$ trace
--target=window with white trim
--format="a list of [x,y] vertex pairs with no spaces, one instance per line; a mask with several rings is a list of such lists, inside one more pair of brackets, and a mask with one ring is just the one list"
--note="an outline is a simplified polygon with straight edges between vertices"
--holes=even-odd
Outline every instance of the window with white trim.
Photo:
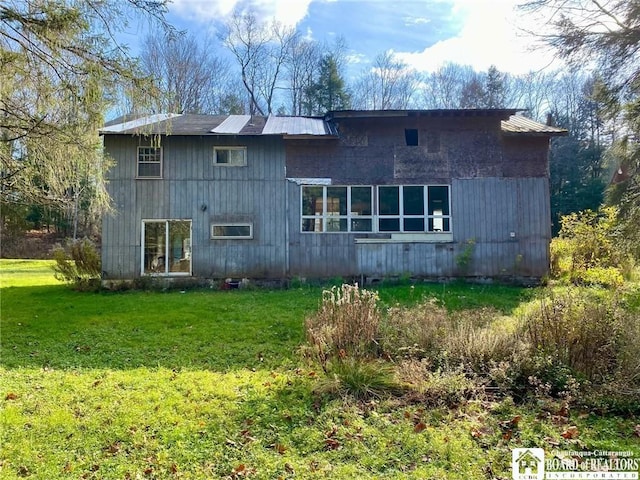
[[211,239],[253,239],[253,225],[250,223],[215,223],[211,225]]
[[191,236],[192,224],[191,220],[143,220],[142,229],[142,274],[147,275],[191,275]]
[[450,232],[449,186],[445,185],[424,186],[420,185],[411,185],[407,186],[378,186],[378,232],[408,232],[412,233],[433,232]]
[[409,185],[379,186],[375,189],[371,186],[321,186],[310,185],[302,187],[302,228],[302,232],[347,232],[416,233],[451,232],[450,199],[450,187],[446,185]]
[[162,147],[139,146],[137,150],[137,178],[162,178]]
[[369,186],[302,186],[302,232],[371,232],[373,227],[372,204],[372,196],[373,188]]
[[221,146],[219,147],[214,147],[214,165],[219,166],[233,166],[238,167],[247,165],[247,149],[243,146],[233,147],[225,146]]

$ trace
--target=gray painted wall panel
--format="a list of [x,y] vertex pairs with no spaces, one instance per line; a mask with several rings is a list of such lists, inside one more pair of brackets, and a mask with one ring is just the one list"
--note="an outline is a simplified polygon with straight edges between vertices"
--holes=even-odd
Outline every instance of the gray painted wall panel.
[[[282,277],[286,275],[284,246],[285,236],[283,207],[285,203],[284,150],[282,139],[265,137],[243,139],[247,146],[247,167],[217,167],[213,165],[213,145],[239,145],[236,138],[167,137],[162,139],[163,153],[163,180],[135,179],[137,146],[146,143],[136,137],[108,136],[104,141],[116,163],[109,173],[110,182],[108,186],[116,210],[113,217],[105,217],[103,231],[103,266],[106,278],[132,278],[140,275],[142,219],[192,219],[192,272],[198,276],[223,278],[237,275]],[[253,222],[254,238],[250,240],[235,241],[210,239],[210,224],[215,221],[229,222],[248,221]]]

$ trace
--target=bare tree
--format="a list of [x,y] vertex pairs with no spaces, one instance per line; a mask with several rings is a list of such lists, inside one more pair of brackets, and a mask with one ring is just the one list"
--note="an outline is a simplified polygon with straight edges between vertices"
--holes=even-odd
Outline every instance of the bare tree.
[[259,114],[263,115],[272,113],[275,92],[283,74],[284,66],[295,39],[296,35],[295,29],[283,25],[273,20],[267,23],[260,22],[254,12],[250,10],[246,11],[235,10],[227,22],[221,37],[224,44],[235,58],[240,68],[242,81],[249,98],[249,110],[251,114]]
[[309,92],[318,74],[319,62],[321,58],[320,48],[315,41],[302,38],[298,35],[293,40],[286,63],[289,86],[288,86],[291,104],[291,113],[295,115],[311,114],[311,102],[309,98]]
[[447,63],[432,73],[426,75],[421,89],[422,99],[422,103],[426,108],[439,109],[443,109],[460,108],[460,103],[462,96],[462,87],[476,74],[471,66]]
[[213,42],[209,41],[199,42],[194,35],[167,35],[156,31],[145,38],[140,56],[142,68],[154,81],[159,94],[154,107],[156,111],[183,113],[220,113],[221,103],[231,81],[228,62],[217,56],[210,46]]
[[398,59],[391,51],[378,54],[370,71],[366,72],[356,83],[354,90],[354,107],[358,108],[379,110],[392,109],[406,109],[412,105],[414,95],[419,85],[420,78],[418,73],[407,64]]

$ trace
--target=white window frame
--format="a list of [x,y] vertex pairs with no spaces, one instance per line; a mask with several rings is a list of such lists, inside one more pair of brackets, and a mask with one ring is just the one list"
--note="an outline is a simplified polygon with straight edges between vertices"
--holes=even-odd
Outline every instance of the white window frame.
[[[372,233],[374,228],[374,188],[370,185],[303,185],[301,189],[300,202],[301,221],[300,225],[301,233]],[[372,213],[369,215],[358,215],[353,213],[352,208],[352,188],[368,188],[370,192],[371,208]],[[306,188],[322,188],[322,214],[302,215],[304,207],[304,198],[303,189]],[[327,192],[329,188],[346,188],[347,200],[347,204],[346,215],[334,214],[328,212],[328,197]],[[352,230],[352,224],[353,220],[371,220],[371,230]],[[308,231],[303,229],[304,220],[313,220],[316,222],[320,222],[321,230]],[[327,230],[327,225],[331,222],[339,222],[346,219],[347,226],[347,230]]]
[[[160,146],[155,146],[148,145],[144,146],[137,146],[136,169],[136,179],[159,179],[163,178],[163,148]],[[148,165],[155,164],[159,164],[159,176],[140,175],[140,165],[142,164]],[[159,151],[159,160],[150,161],[148,160],[141,160],[141,155],[143,159],[144,158],[148,158],[152,156],[156,156],[158,154],[146,153],[141,152],[142,149],[154,150]]]
[[[141,231],[141,276],[191,276],[193,267],[193,224],[192,219],[143,219]],[[189,272],[177,272],[169,270],[169,264],[166,260],[170,257],[170,241],[169,226],[170,222],[189,222],[189,244],[188,248]],[[148,272],[145,271],[145,225],[148,223],[165,223],[165,236],[164,271]]]
[[[217,222],[211,224],[210,233],[210,238],[213,239],[240,240],[248,240],[253,239],[253,223],[249,222],[236,223],[230,222]],[[215,227],[249,227],[249,235],[240,235],[236,236],[232,235],[215,235],[214,232]]]
[[[447,239],[453,232],[451,209],[451,184],[425,184],[417,185],[413,184],[401,185],[320,185],[306,184],[301,186],[300,195],[300,232],[305,234],[322,233],[370,233],[401,234],[406,236],[419,235],[435,237],[443,233]],[[352,215],[351,189],[360,187],[369,188],[371,192],[371,200],[372,214],[364,216]],[[327,189],[332,187],[347,188],[347,215],[332,215],[327,212]],[[411,214],[404,214],[404,187],[421,187],[423,196],[423,213],[415,215]],[[398,188],[399,194],[399,214],[380,214],[380,188],[393,187]],[[429,214],[429,187],[445,187],[447,191],[448,214]],[[322,201],[323,205],[322,212],[312,215],[304,215],[304,188],[322,188]],[[398,219],[399,225],[399,230],[380,230],[378,222],[382,219]],[[425,227],[421,230],[405,230],[404,219],[422,219]],[[352,223],[353,219],[363,219],[370,220],[372,225],[371,230],[352,230]],[[347,231],[327,230],[328,221],[347,219]],[[321,230],[308,231],[304,229],[305,220],[313,220],[319,223]],[[439,223],[444,227],[445,222],[448,221],[449,230],[429,230],[430,220],[435,225]]]
[[[247,166],[247,146],[214,146],[213,151],[213,162],[214,166],[225,167],[242,167]],[[218,162],[218,151],[239,151],[243,152],[243,163],[239,164],[231,163],[224,163]]]
[[[440,184],[434,184],[414,185],[410,184],[408,185],[378,185],[376,189],[377,195],[377,201],[376,203],[378,215],[376,216],[375,229],[380,233],[401,233],[414,234],[425,233],[429,234],[436,233],[452,233],[451,214],[451,190],[450,185]],[[385,215],[379,214],[379,209],[380,189],[388,188],[395,187],[399,189],[399,214]],[[422,187],[423,191],[423,214],[414,215],[412,214],[404,214],[404,187]],[[447,200],[449,208],[449,215],[441,214],[437,215],[428,213],[429,209],[429,187],[447,187]],[[379,219],[399,219],[399,230],[379,230]],[[424,226],[423,230],[405,230],[404,219],[424,219]],[[445,219],[449,221],[449,230],[429,230],[429,220],[435,221],[440,220],[444,226]]]

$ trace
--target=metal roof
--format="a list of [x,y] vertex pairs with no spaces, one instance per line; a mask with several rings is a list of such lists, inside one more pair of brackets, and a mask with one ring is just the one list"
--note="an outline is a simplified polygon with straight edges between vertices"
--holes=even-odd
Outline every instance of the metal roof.
[[227,134],[238,134],[243,128],[251,119],[251,115],[229,115],[221,124],[211,130],[212,133]]
[[164,114],[157,114],[137,117],[129,116],[121,117],[108,123],[100,130],[101,134],[147,135],[151,134],[170,135],[241,135],[245,136],[268,135],[281,135],[287,137],[318,137],[335,138],[331,127],[333,119],[358,118],[379,118],[416,116],[425,117],[458,117],[479,116],[500,117],[502,132],[507,135],[548,136],[567,135],[567,130],[537,122],[520,115],[513,114],[518,110],[510,109],[460,109],[458,110],[397,110],[375,111],[342,111],[330,112],[323,118],[315,117],[228,115]]
[[269,116],[262,133],[265,134],[275,134],[294,135],[298,136],[302,135],[321,136],[328,134],[325,122],[322,118],[310,117],[278,116]]
[[501,121],[501,128],[504,133],[510,135],[518,135],[549,136],[558,136],[565,135],[569,132],[565,129],[556,127],[537,122],[521,115],[511,115],[508,120]]
[[103,134],[123,134],[132,135],[141,134],[192,135],[248,135],[325,136],[330,135],[323,119],[316,117],[290,117],[238,115],[155,114],[136,118],[123,117],[110,121],[99,132]]
[[157,114],[139,117],[132,120],[126,120],[126,117],[121,117],[121,122],[116,123],[110,122],[101,129],[101,132],[106,133],[121,133],[130,130],[142,129],[144,127],[173,118],[181,116],[178,114],[173,114],[169,113],[167,114]]

